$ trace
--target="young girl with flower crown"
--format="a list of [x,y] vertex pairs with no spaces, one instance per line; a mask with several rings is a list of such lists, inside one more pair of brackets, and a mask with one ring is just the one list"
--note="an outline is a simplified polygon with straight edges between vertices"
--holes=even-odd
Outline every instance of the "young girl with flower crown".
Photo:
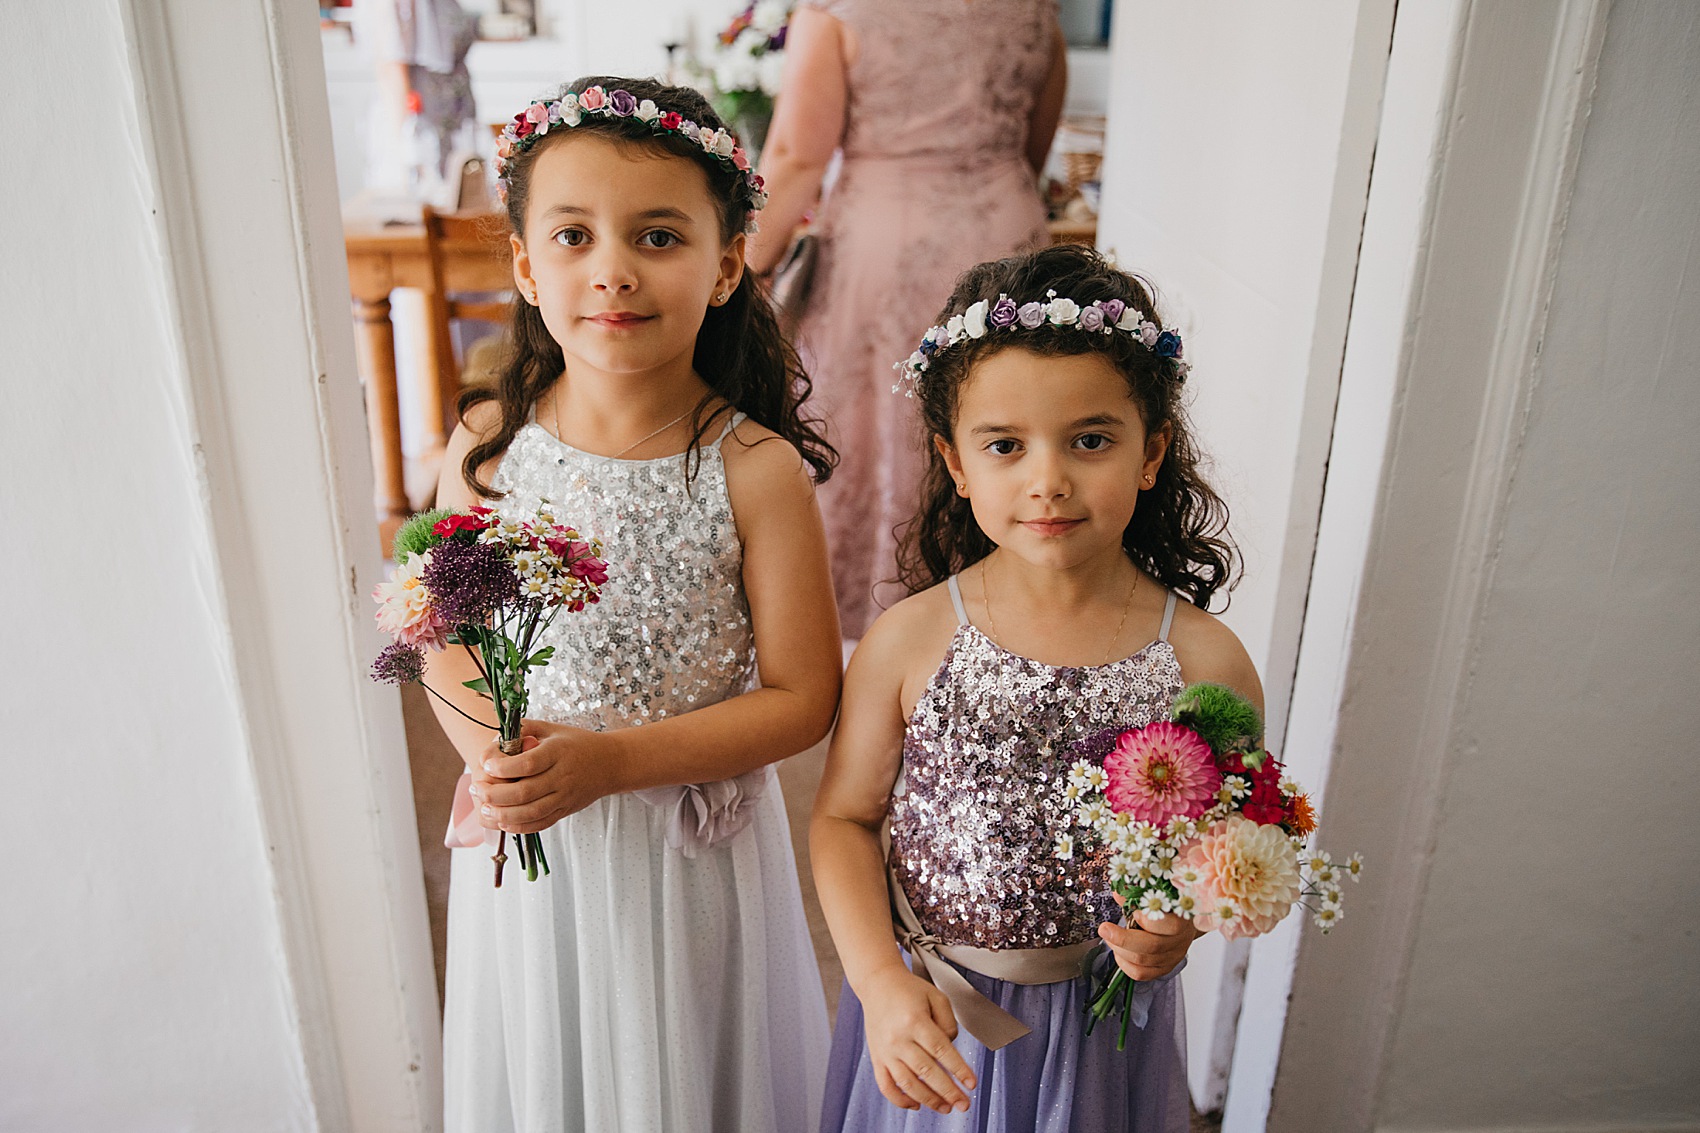
[[[808,387],[765,299],[743,272],[744,237],[765,197],[739,146],[696,92],[643,80],[592,78],[527,108],[505,130],[498,147],[518,291],[510,356],[494,390],[467,392],[439,487],[439,505],[528,513],[543,504],[601,543],[609,574],[599,603],[551,628],[552,659],[532,676],[524,752],[503,756],[485,730],[442,707],[438,717],[468,764],[451,878],[445,1018],[445,1124],[449,1131],[794,1131],[816,1122],[827,1048],[824,999],[803,915],[783,803],[771,764],[820,740],[833,721],[841,676],[836,618],[813,482],[826,478],[835,456],[800,410]],[[493,888],[484,830],[542,834],[549,874]],[[454,651],[435,655],[427,681],[472,716],[486,710],[460,682],[477,676]]]
[[[1164,327],[1146,287],[1085,248],[1058,247],[973,268],[961,277],[940,321],[902,369],[934,442],[919,512],[905,534],[900,570],[911,595],[880,617],[855,653],[810,835],[817,886],[845,970],[821,1130],[1090,1130],[1185,1131],[1189,1122],[1177,971],[1197,930],[1181,917],[1135,913],[1126,926],[1076,868],[1057,861],[1052,847],[1069,822],[1056,788],[1068,770],[1067,746],[1098,731],[1166,718],[1174,695],[1192,681],[1220,682],[1261,703],[1259,679],[1237,638],[1204,609],[1236,569],[1222,502],[1202,480],[1180,396],[1185,372],[1179,337]],[[1088,979],[1081,974],[1099,942],[1137,985],[1128,1050],[1118,1051],[1114,1026],[1087,1033]],[[881,852],[880,827],[890,821],[890,851]]]

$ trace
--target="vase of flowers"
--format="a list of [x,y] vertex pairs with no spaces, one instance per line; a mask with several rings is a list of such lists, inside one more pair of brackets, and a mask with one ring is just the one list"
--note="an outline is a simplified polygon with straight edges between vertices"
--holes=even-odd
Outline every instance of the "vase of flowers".
[[784,0],[758,0],[744,8],[717,36],[716,48],[707,76],[712,104],[737,134],[753,163],[757,160],[773,115],[775,99],[781,88],[785,46],[791,5]]

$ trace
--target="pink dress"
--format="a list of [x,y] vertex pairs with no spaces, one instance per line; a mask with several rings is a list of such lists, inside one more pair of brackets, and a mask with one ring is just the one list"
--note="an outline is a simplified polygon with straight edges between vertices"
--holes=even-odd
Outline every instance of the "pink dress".
[[859,48],[848,74],[848,110],[841,171],[817,219],[821,244],[810,302],[797,330],[798,347],[815,387],[813,406],[825,419],[842,463],[820,491],[844,636],[858,639],[880,610],[897,599],[894,530],[916,511],[923,445],[914,403],[893,391],[895,363],[911,354],[965,268],[1049,243],[1034,173],[1025,158],[1029,116],[1050,69],[1054,0],[805,0],[851,28]]

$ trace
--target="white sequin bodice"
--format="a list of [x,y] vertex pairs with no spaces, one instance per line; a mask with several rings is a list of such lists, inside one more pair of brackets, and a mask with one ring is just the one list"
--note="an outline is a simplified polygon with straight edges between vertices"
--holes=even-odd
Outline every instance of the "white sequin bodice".
[[560,520],[601,541],[609,572],[600,603],[578,613],[561,612],[546,635],[556,652],[546,667],[532,675],[529,716],[595,730],[633,726],[684,713],[743,693],[752,677],[754,657],[752,628],[742,580],[742,550],[729,498],[719,445],[704,443],[694,478],[687,485],[684,456],[635,461],[601,457],[566,446],[538,424],[521,427],[499,464],[492,486],[508,494],[494,505],[503,513],[531,511],[547,500]]

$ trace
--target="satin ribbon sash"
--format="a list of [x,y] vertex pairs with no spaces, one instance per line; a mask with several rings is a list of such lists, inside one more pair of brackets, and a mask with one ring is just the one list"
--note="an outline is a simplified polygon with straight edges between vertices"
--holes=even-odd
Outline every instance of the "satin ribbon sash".
[[1072,980],[1082,975],[1100,942],[1090,940],[1055,948],[1029,949],[992,949],[942,943],[939,937],[924,931],[895,875],[888,865],[887,875],[897,941],[917,963],[911,965],[916,975],[933,984],[949,1001],[961,1025],[989,1050],[997,1050],[1030,1033],[1030,1028],[976,990],[953,964],[995,979],[1026,985],[1048,984]]

